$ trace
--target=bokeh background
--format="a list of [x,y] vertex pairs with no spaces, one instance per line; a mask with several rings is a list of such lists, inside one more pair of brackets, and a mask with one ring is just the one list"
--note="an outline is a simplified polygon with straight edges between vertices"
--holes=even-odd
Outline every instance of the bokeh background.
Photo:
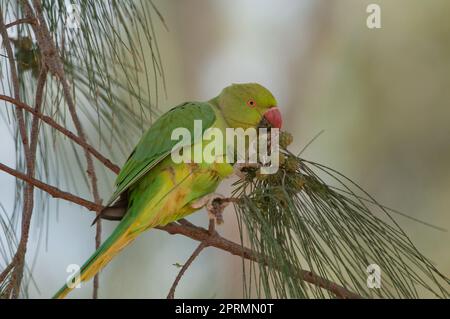
[[[303,153],[303,157],[331,166],[353,179],[384,204],[443,228],[450,229],[450,23],[450,2],[446,0],[372,0],[192,0],[172,1],[156,0],[155,4],[164,16],[169,32],[158,24],[156,29],[166,77],[167,98],[160,101],[160,109],[165,110],[185,100],[206,100],[218,94],[223,87],[237,82],[259,82],[271,90],[277,98],[285,120],[285,128],[296,136],[293,151],[298,151],[318,133],[324,131]],[[144,234],[112,261],[101,274],[100,298],[164,298],[179,269],[172,264],[183,264],[198,244],[184,237],[174,236],[155,230]],[[67,264],[81,264],[93,253],[95,231],[90,226],[92,215],[62,201],[57,210],[48,216],[48,234],[43,241],[39,228],[33,232],[29,250],[29,264],[33,266],[34,283],[30,284],[30,298],[48,298],[65,282]],[[242,264],[239,258],[210,248],[201,254],[184,276],[176,292],[176,297],[205,298],[242,297]],[[432,260],[445,275],[450,275],[449,233],[435,230],[397,215],[397,220],[420,250]],[[9,165],[14,162],[14,145],[6,122],[0,125],[1,154],[0,161]],[[14,204],[14,179],[2,173],[0,177],[0,200],[7,212]],[[369,2],[381,5],[382,29],[368,29],[366,9]],[[232,210],[228,208],[224,225],[218,230],[226,237],[238,240],[237,227]],[[71,298],[90,298],[93,284],[89,283],[71,293]],[[107,198],[111,192],[113,177],[109,176],[102,184],[102,197]],[[200,212],[188,219],[198,224],[207,225],[206,213]],[[115,228],[116,222],[104,222],[104,238]],[[229,181],[220,188],[225,195],[230,191]]]

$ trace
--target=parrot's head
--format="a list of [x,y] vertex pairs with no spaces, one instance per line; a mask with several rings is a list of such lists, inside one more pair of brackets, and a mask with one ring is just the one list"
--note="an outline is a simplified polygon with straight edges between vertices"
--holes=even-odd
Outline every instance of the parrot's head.
[[263,126],[268,127],[281,128],[282,122],[281,114],[277,106],[277,102],[271,92],[259,84],[255,83],[246,83],[244,84],[233,84],[225,88],[217,98],[217,102],[228,124],[234,128],[242,128],[246,129],[251,127],[256,128]]

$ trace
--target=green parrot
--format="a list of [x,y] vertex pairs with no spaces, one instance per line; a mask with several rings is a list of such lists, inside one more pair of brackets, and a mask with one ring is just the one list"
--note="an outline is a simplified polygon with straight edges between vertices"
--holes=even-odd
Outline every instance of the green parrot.
[[[142,137],[124,165],[116,179],[116,189],[111,198],[97,217],[110,220],[121,220],[117,227],[109,237],[93,254],[80,269],[80,281],[89,280],[111,261],[117,254],[140,234],[146,230],[178,220],[200,209],[208,203],[208,196],[214,193],[221,181],[233,173],[233,163],[227,163],[225,159],[197,163],[175,162],[171,155],[178,141],[172,139],[172,131],[177,128],[184,128],[190,132],[191,140],[183,146],[183,150],[194,153],[198,144],[204,146],[212,141],[204,138],[203,133],[209,128],[219,129],[225,137],[225,128],[257,128],[263,123],[272,127],[281,128],[282,120],[275,98],[268,89],[255,83],[234,84],[227,87],[216,97],[206,102],[187,102],[173,108],[160,117],[147,131]],[[54,298],[64,298],[72,289],[66,283],[54,296]],[[194,120],[202,120],[202,135],[196,137],[194,133]],[[216,153],[217,159],[226,155]]]

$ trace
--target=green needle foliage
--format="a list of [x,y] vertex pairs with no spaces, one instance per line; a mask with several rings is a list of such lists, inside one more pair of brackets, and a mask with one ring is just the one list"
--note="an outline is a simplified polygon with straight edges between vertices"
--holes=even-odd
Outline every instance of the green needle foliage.
[[[42,13],[64,66],[66,79],[70,86],[77,110],[89,143],[114,162],[119,163],[126,157],[141,134],[160,113],[157,108],[161,91],[165,92],[165,79],[156,36],[156,27],[166,27],[162,17],[150,0],[71,1],[59,0],[42,0]],[[36,178],[45,182],[86,197],[91,195],[89,183],[86,174],[86,164],[82,148],[47,125],[41,124],[39,134],[36,162]],[[31,25],[27,23],[21,23],[8,30],[18,72],[21,101],[34,107],[37,82],[41,68],[42,56]],[[76,132],[65,100],[60,81],[49,73],[43,96],[42,113],[51,117],[67,129]],[[39,240],[43,236],[47,244],[49,212],[59,212],[58,203],[50,203],[46,194],[37,189],[33,221]],[[4,102],[0,102],[0,115],[11,129],[11,135],[16,147],[16,169],[24,172],[26,167],[22,144],[13,107]],[[0,211],[0,221],[11,233],[18,233],[23,200],[24,183],[16,181],[15,207],[9,212]],[[0,45],[0,74],[0,92],[13,96],[12,78],[6,50]],[[0,8],[6,24],[26,17],[20,0],[0,0]],[[0,237],[0,270],[9,263],[18,243],[5,235]],[[102,165],[95,162],[100,187],[111,187],[113,174],[108,173]],[[30,130],[33,115],[24,112],[27,129]],[[25,273],[27,283],[31,277]]]
[[[253,250],[265,256],[267,265],[259,263],[244,264],[244,290],[246,296],[286,298],[314,298],[335,297],[332,293],[303,281],[298,277],[299,269],[311,271],[317,275],[332,281],[364,297],[397,298],[417,298],[427,291],[434,297],[448,298],[449,279],[439,272],[428,259],[419,252],[385,207],[379,204],[354,182],[331,168],[300,158],[284,148],[281,153],[279,172],[272,175],[260,175],[257,169],[248,169],[245,180],[238,181],[233,195],[241,199],[235,205],[243,243],[248,242]],[[378,265],[381,270],[381,289],[368,288],[366,268],[372,264]],[[287,146],[292,139],[284,132],[280,138],[280,144]]]
[[[90,143],[116,162],[130,152],[130,146],[160,113],[157,108],[161,91],[165,91],[165,81],[161,58],[157,44],[155,17],[165,28],[165,23],[160,13],[150,0],[125,1],[98,1],[92,0],[71,2],[60,0],[42,0],[42,12],[60,56],[65,66],[66,79],[72,88],[75,102]],[[80,172],[85,172],[83,152],[70,141],[64,140],[50,127],[42,125],[38,152],[45,156],[38,158],[38,172],[45,181],[59,185],[64,179],[74,191],[80,184],[73,177],[67,175],[67,159],[75,157],[75,163],[79,166]],[[41,65],[41,54],[30,24],[18,24],[10,33],[21,86],[21,99],[30,105],[34,105],[34,92]],[[66,127],[73,130],[73,126],[58,79],[48,76],[43,105],[43,113],[49,115]],[[25,17],[22,7],[18,1],[0,0],[0,7],[6,21],[11,22]],[[5,77],[1,82],[2,91],[8,93],[12,92],[9,66],[0,64]],[[24,168],[24,159],[21,150],[20,140],[16,130],[13,134],[17,144],[18,168]],[[13,108],[5,107],[1,114],[8,123],[15,120]],[[26,114],[27,125],[31,125],[32,115]],[[7,56],[3,50],[1,58],[6,62]],[[69,148],[65,147],[68,143],[73,144]],[[85,191],[88,183],[85,178]],[[82,177],[86,174],[74,174]]]

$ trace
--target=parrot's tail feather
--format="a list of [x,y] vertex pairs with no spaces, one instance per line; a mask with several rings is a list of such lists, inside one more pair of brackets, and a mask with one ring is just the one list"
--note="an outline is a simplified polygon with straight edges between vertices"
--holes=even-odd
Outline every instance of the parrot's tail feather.
[[[124,231],[117,234],[113,233],[96,251],[86,262],[81,268],[79,276],[79,282],[83,282],[89,280],[111,261],[120,251],[136,238],[137,234],[135,233],[131,233],[128,228]],[[55,299],[63,299],[73,288],[66,283],[53,297]]]
[[53,299],[61,299],[65,298],[65,296],[74,288],[69,288],[67,284],[65,284],[53,297]]

